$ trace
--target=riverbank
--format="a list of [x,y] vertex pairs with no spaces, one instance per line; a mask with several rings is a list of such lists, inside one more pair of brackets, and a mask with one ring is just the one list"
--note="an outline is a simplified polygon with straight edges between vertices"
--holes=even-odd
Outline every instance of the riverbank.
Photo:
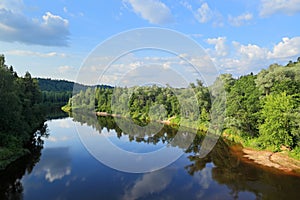
[[[246,147],[241,146],[243,145],[228,142],[229,147],[233,154],[234,154],[239,157],[242,161],[247,163],[250,164],[254,164],[259,166],[278,170],[284,173],[298,175],[296,176],[300,176],[300,161],[292,158],[289,156],[287,151],[278,152],[274,152],[265,150],[257,150],[252,148]],[[177,125],[171,120],[175,117],[166,120],[156,121],[158,122],[167,125]],[[98,116],[103,116],[122,117],[122,116],[110,114],[105,112],[96,112],[97,117]],[[222,137],[222,138],[226,140],[226,136]]]
[[[96,112],[96,116],[100,116],[104,117],[108,116],[113,117],[123,118],[122,117],[121,115],[114,114],[110,114],[106,112]],[[156,122],[167,125],[177,125],[171,122],[171,120],[175,118],[173,117],[172,117],[166,120],[158,120],[154,121]]]
[[264,150],[258,150],[246,147],[244,147],[238,144],[235,144],[230,146],[230,151],[231,149],[232,154],[236,155],[241,161],[249,164],[253,164],[259,167],[265,168],[269,170],[274,170],[279,171],[286,174],[295,175],[300,177],[300,161],[292,158],[290,157],[289,156],[287,151],[275,152]]
[[[280,152],[275,152],[264,150],[260,150],[252,148],[247,147],[243,147],[239,142],[232,140],[224,133],[221,138],[225,140],[232,152],[234,154],[240,158],[244,162],[266,168],[278,170],[284,173],[293,174],[300,176],[300,161],[290,157],[288,150]],[[164,120],[156,120],[156,122],[164,124],[173,126],[179,125],[173,121],[174,117]],[[96,116],[109,117],[118,117],[122,118],[122,116],[120,115],[111,114],[106,112],[95,112]]]
[[[279,152],[275,152],[264,150],[259,150],[247,147],[243,147],[242,145],[234,143],[233,144],[227,143],[231,151],[243,161],[247,163],[257,165],[261,167],[275,169],[287,174],[291,174],[295,175],[300,176],[300,161],[290,157],[288,154],[288,150],[283,151]],[[157,120],[157,122],[167,125],[179,125],[171,121],[174,117],[164,120]],[[110,114],[105,112],[96,112],[96,116],[102,116],[123,117],[119,115]],[[222,139],[226,140],[226,136],[222,136]]]

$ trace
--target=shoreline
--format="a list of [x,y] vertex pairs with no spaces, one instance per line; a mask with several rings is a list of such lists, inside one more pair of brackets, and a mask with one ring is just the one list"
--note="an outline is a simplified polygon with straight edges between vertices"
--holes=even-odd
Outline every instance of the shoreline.
[[[284,174],[291,175],[300,176],[300,161],[290,157],[286,151],[278,152],[274,152],[266,150],[258,150],[248,147],[244,147],[240,144],[236,143],[226,142],[226,137],[221,134],[222,139],[227,143],[232,154],[238,157],[242,162],[253,165],[257,167],[265,168],[267,170],[273,170]],[[96,116],[101,116],[106,117],[104,116],[118,117],[122,118],[122,115],[110,114],[106,112],[96,112]],[[167,125],[176,125],[171,122],[170,119],[166,120],[156,120],[156,122],[161,123]]]
[[[106,112],[96,112],[96,116],[101,116],[105,117],[108,116],[113,117],[124,118],[123,116],[115,114],[110,114]],[[170,120],[171,119],[175,118],[173,117],[172,117],[167,120],[155,120],[155,122],[156,122],[167,125],[175,125],[177,124],[172,124]]]
[[247,147],[244,147],[238,144],[233,144],[235,145],[229,145],[230,150],[232,154],[238,157],[241,161],[245,163],[254,165],[258,167],[263,168],[267,170],[273,171],[278,173],[279,172],[288,175],[300,176],[300,161],[292,158],[287,155],[287,152],[283,151],[284,152],[273,152],[265,150],[258,150]]

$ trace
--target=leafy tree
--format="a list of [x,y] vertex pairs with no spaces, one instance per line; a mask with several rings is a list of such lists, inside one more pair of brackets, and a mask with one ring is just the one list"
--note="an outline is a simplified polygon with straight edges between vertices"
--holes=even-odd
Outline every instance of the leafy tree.
[[281,66],[277,64],[270,65],[270,67],[266,70],[262,70],[257,76],[256,83],[263,95],[267,95],[271,93],[280,93],[285,91],[286,93],[291,95],[292,94],[299,93],[300,91],[300,63],[290,63],[285,67]]
[[0,169],[7,165],[3,164],[4,163],[8,164],[12,161],[23,155],[29,147],[35,140],[35,132],[44,122],[44,114],[41,108],[41,103],[42,97],[36,80],[32,78],[29,72],[25,74],[24,78],[18,77],[16,72],[14,72],[12,66],[8,67],[5,63],[5,59],[4,55],[0,55],[0,151]]
[[258,113],[260,109],[259,100],[260,94],[258,89],[255,83],[256,76],[251,74],[249,75],[240,77],[234,84],[231,88],[229,93],[227,96],[226,119],[227,127],[229,128],[233,127],[241,131],[243,135],[250,136],[255,136],[257,133],[257,129]]
[[264,122],[259,126],[260,139],[262,147],[274,146],[275,150],[279,150],[282,144],[288,147],[293,147],[298,143],[296,143],[300,135],[299,122],[299,112],[295,112],[296,104],[292,96],[287,94],[285,92],[278,94],[273,94],[266,96],[261,112],[261,116]]

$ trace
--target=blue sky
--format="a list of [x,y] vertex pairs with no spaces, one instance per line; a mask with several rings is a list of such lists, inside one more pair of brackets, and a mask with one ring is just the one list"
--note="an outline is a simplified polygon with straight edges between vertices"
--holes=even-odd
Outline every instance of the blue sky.
[[75,80],[83,61],[96,46],[108,38],[121,32],[136,28],[151,27],[158,27],[171,29],[183,33],[201,45],[210,56],[221,73],[232,73],[236,76],[252,72],[257,72],[273,63],[285,64],[290,60],[296,60],[300,55],[300,0],[226,0],[222,1],[216,0],[177,0],[113,0],[109,1],[99,0],[80,1],[62,0],[0,0],[0,53],[5,53],[7,64],[14,66],[15,70],[22,76],[28,70],[34,77],[49,77],[59,79]]

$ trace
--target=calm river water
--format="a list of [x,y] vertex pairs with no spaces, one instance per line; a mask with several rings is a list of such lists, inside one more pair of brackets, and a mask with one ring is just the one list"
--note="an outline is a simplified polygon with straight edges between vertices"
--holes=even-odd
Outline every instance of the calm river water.
[[153,138],[133,138],[120,132],[110,118],[100,118],[97,123],[83,117],[66,118],[47,121],[49,132],[49,137],[44,139],[43,149],[37,150],[37,154],[21,159],[0,174],[1,185],[0,190],[0,199],[26,199],[30,200],[41,199],[120,199],[300,199],[300,178],[281,174],[275,171],[264,169],[244,163],[230,153],[225,143],[220,140],[210,154],[201,159],[197,156],[201,139],[196,138],[191,146],[187,149],[180,149],[181,147],[167,146],[177,151],[179,149],[184,153],[179,159],[165,168],[149,173],[132,173],[122,172],[111,168],[101,163],[90,154],[82,143],[77,132],[78,128],[83,129],[86,134],[92,134],[94,138],[103,135],[109,136],[111,142],[120,147],[129,151],[144,152],[152,151],[166,146],[172,139],[175,131],[170,128],[165,128],[162,133]]

